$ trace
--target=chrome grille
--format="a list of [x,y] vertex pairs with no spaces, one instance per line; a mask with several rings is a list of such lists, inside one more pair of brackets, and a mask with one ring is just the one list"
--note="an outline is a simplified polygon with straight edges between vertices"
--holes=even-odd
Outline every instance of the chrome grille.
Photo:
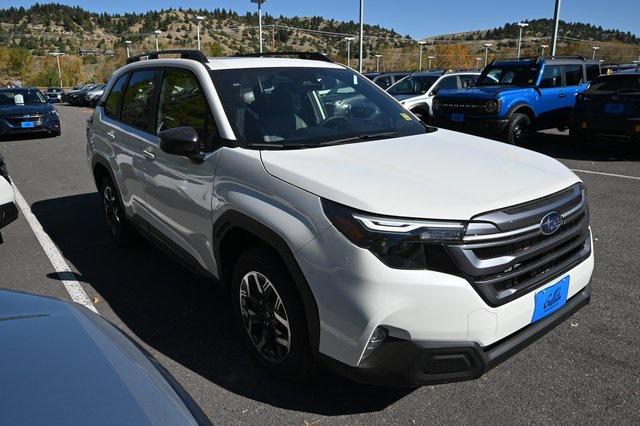
[[18,115],[13,115],[6,117],[7,121],[13,126],[20,127],[22,122],[31,122],[29,121],[35,122],[37,126],[42,123],[43,115],[39,114],[16,114]]
[[[447,250],[460,276],[465,277],[489,305],[498,306],[517,298],[561,275],[590,255],[591,247],[589,224],[589,214],[585,191],[580,183],[565,190],[539,200],[476,216],[472,220],[494,224],[498,231],[490,234],[466,235],[461,244],[447,246]],[[539,225],[541,220],[548,212],[557,212],[563,217],[563,224],[551,235],[543,235]]]

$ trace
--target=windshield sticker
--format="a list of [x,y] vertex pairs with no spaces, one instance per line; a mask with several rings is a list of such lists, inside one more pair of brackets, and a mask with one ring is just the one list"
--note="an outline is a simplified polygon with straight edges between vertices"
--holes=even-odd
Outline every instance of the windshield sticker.
[[401,117],[402,117],[407,121],[411,121],[412,119],[410,115],[404,112],[402,112],[400,113]]
[[358,85],[358,82],[357,75],[354,74],[353,77],[353,83],[354,85]]
[[14,97],[14,101],[16,105],[24,105],[24,96],[21,94],[15,94]]

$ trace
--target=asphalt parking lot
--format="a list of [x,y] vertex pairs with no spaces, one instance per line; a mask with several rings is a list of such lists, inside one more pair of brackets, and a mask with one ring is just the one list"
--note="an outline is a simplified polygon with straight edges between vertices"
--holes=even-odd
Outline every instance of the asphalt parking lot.
[[[588,190],[596,257],[592,303],[546,336],[477,381],[404,390],[383,389],[357,385],[327,372],[308,384],[280,382],[253,365],[236,337],[226,294],[210,282],[187,271],[147,243],[126,251],[113,245],[106,232],[94,183],[85,159],[85,122],[91,113],[89,109],[59,106],[63,129],[61,137],[2,140],[0,146],[16,186],[45,231],[61,252],[100,314],[118,326],[149,350],[177,379],[215,423],[289,424],[468,423],[621,423],[640,423],[640,148],[619,143],[599,144],[592,149],[575,151],[566,134],[555,131],[536,135],[531,148],[557,158],[581,176]],[[0,287],[69,299],[70,297],[23,214],[20,219],[3,230],[5,243],[0,246]]]

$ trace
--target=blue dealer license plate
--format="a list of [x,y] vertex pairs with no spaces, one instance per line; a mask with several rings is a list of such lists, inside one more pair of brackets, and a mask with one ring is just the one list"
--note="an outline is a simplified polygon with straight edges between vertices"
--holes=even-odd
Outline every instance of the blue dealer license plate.
[[625,108],[624,104],[612,103],[614,104],[606,104],[605,107],[605,113],[610,114],[622,114],[625,112]]
[[564,306],[567,300],[570,280],[571,277],[567,276],[557,283],[545,289],[540,291],[535,294],[535,307],[531,323],[533,323],[549,315]]
[[22,128],[34,128],[35,126],[35,122],[29,121],[24,121],[26,122],[22,122],[21,125]]
[[456,122],[460,122],[464,121],[464,114],[462,113],[452,113],[451,116],[451,120]]

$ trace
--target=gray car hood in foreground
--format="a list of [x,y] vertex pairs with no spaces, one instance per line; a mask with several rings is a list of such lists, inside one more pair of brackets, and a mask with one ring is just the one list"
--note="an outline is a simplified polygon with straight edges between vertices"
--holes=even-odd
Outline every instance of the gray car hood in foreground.
[[8,291],[0,290],[0,423],[14,425],[24,424],[87,425],[103,424],[110,425],[191,425],[208,421],[201,418],[202,413],[172,378],[161,373],[153,360],[149,358],[121,332],[109,323],[80,305],[55,299]]
[[566,188],[579,181],[578,177],[560,162],[541,154],[509,145],[461,133],[440,129],[431,133],[391,139],[306,149],[282,150],[263,150],[261,155],[264,166],[269,174],[319,196],[363,211],[401,217],[467,220],[478,214],[540,198]]

